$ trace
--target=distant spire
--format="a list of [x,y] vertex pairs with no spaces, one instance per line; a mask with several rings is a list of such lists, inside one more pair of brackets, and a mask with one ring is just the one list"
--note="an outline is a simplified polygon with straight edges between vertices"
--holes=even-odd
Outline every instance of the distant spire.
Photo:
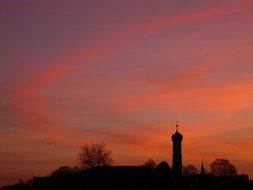
[[204,175],[205,173],[204,165],[202,161],[201,168],[201,175]]
[[178,133],[178,129],[179,125],[178,127],[178,121],[176,121],[176,130]]

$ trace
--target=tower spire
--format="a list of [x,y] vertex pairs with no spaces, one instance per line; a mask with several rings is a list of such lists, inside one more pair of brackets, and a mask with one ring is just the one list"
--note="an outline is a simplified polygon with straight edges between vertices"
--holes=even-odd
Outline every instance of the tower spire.
[[178,129],[179,125],[178,127],[178,121],[176,121],[176,130],[178,133]]
[[205,174],[205,170],[203,161],[202,160],[201,169],[201,175],[204,175]]

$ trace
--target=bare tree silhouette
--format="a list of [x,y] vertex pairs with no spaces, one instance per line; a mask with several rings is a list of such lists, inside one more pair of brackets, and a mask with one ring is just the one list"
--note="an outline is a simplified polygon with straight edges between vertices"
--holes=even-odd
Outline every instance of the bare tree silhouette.
[[146,161],[146,162],[142,165],[151,169],[155,169],[156,165],[156,162],[152,159],[150,159]]
[[83,146],[81,148],[79,155],[78,161],[79,163],[82,168],[88,168],[96,166],[100,166],[111,165],[111,164],[113,161],[111,158],[111,151],[106,149],[106,144],[102,142],[103,143],[90,144],[86,144]]
[[197,174],[199,173],[198,169],[193,165],[188,164],[188,165],[183,167],[182,170],[184,171],[182,171],[184,176],[192,175]]
[[233,176],[237,175],[237,171],[236,167],[232,164],[230,164],[230,162],[226,159],[217,159],[210,165],[211,173],[214,174],[216,176]]

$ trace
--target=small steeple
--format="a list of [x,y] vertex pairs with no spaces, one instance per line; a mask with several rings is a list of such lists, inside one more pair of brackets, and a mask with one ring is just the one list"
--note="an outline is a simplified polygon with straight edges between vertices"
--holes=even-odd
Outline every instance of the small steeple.
[[201,175],[204,175],[205,174],[205,170],[203,162],[202,161],[201,168]]

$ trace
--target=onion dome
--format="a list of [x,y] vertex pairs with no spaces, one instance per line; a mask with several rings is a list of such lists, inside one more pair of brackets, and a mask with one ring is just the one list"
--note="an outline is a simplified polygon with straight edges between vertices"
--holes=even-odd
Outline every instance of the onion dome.
[[183,139],[183,135],[182,134],[178,132],[178,123],[176,126],[177,130],[176,131],[172,136],[172,141],[182,141]]

